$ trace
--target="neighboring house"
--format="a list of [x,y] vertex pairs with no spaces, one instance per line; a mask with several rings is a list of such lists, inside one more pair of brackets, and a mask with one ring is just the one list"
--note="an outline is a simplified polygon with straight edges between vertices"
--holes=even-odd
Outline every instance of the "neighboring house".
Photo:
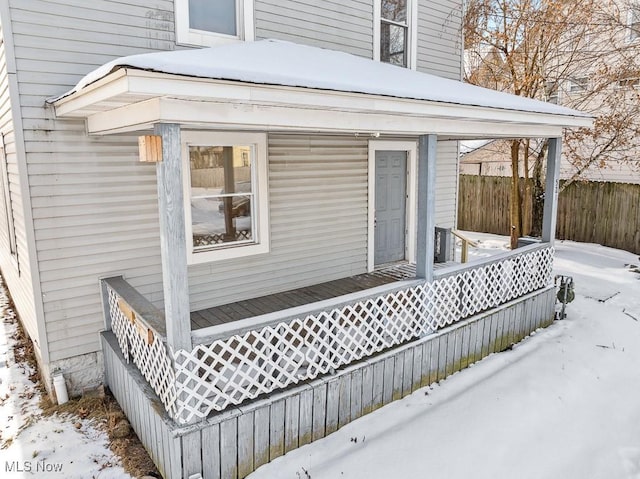
[[[609,15],[600,20],[601,24],[593,25],[585,32],[574,33],[568,24],[567,35],[570,40],[557,49],[565,49],[567,53],[559,53],[552,63],[560,63],[561,67],[546,65],[551,71],[550,76],[538,93],[537,98],[552,103],[586,111],[599,118],[594,135],[580,135],[564,148],[560,174],[562,179],[571,179],[640,184],[640,64],[637,60],[640,56],[640,4],[634,0],[617,0],[603,8]],[[461,145],[460,171],[464,174],[478,174],[490,176],[511,176],[510,142],[496,141],[480,146],[470,143]],[[470,83],[505,90],[505,79],[510,77],[504,55],[496,48],[481,45],[464,53],[464,76]],[[524,177],[523,164],[519,175]]]
[[[473,141],[461,141],[460,146],[460,174],[512,177],[512,167],[509,142],[504,140],[492,140],[480,143]],[[593,181],[640,184],[640,161],[636,164],[626,161],[609,161],[587,169],[579,174],[579,179],[585,181]],[[560,168],[560,179],[567,180],[573,178],[578,169],[563,158]],[[524,177],[524,165],[522,160],[519,165],[519,177]],[[533,164],[531,161],[529,178],[532,174]]]
[[286,451],[328,434],[356,417],[507,346],[552,319],[554,299],[551,272],[556,197],[548,195],[543,242],[482,263],[434,269],[436,226],[443,228],[437,241],[446,245],[447,229],[456,225],[458,139],[550,137],[550,171],[554,172],[562,129],[590,125],[590,117],[573,110],[461,84],[460,22],[463,1],[411,2],[364,1],[322,2],[251,0],[210,3],[193,0],[54,2],[11,0],[0,4],[0,103],[3,188],[0,267],[25,328],[32,341],[48,389],[55,368],[75,395],[105,379],[165,477],[240,477]]
[[[460,159],[459,170],[460,174],[491,176],[511,176],[512,168],[510,153],[510,142],[507,140],[469,140],[460,142]],[[520,170],[519,175],[524,178],[524,165],[521,161],[519,165]]]

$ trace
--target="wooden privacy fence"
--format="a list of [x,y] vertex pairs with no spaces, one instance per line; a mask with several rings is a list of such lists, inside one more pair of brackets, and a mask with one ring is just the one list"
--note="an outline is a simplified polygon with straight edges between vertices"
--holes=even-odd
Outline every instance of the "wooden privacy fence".
[[621,249],[640,254],[640,185],[605,182],[572,183],[561,193],[559,202],[557,236],[561,239],[568,239],[584,242],[596,243]]
[[[557,238],[599,244],[621,249],[640,254],[640,185],[606,182],[576,182],[571,184],[560,194],[558,207]],[[460,196],[458,214],[458,229],[506,235],[510,235],[509,206],[511,178],[469,175],[460,175]],[[521,178],[521,191],[527,191]],[[529,196],[525,201],[533,201]]]

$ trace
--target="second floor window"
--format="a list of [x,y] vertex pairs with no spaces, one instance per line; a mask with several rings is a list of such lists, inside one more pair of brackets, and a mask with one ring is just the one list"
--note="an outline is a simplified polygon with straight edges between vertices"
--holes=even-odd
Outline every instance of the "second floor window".
[[237,17],[236,0],[220,0],[213,2],[206,0],[188,0],[189,16],[189,28],[212,33],[225,34],[223,35],[237,36]]
[[545,98],[547,102],[557,104],[559,103],[559,97],[558,82],[554,81],[545,81]]
[[628,13],[627,22],[628,33],[627,34],[628,41],[631,42],[638,40],[640,37],[640,4],[633,4],[631,8]]
[[569,85],[569,93],[577,93],[586,91],[589,85],[589,81],[588,77],[575,77],[570,80]]
[[210,46],[243,40],[253,40],[253,0],[175,0],[176,43],[181,44],[201,46]]
[[381,0],[380,25],[380,61],[406,67],[408,66],[408,50],[409,30],[407,0]]

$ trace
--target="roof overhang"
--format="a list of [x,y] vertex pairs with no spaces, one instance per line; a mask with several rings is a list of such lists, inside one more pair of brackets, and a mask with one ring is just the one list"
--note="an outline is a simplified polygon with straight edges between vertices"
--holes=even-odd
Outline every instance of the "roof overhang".
[[[436,101],[364,92],[225,79],[210,78],[148,70],[123,64],[53,101],[57,117],[86,118],[88,133],[103,134],[148,130],[156,123],[179,123],[185,128],[350,133],[402,135],[436,134],[442,137],[461,139],[481,138],[558,137],[564,128],[591,127],[592,118],[574,110],[564,109],[545,111],[546,106],[540,111],[532,111],[528,108],[517,109],[518,104],[528,105],[532,101],[490,91],[499,100],[505,99],[517,106],[508,108],[449,101]],[[457,82],[451,82],[452,86],[459,85],[468,92],[470,88],[477,88],[479,96],[486,90]],[[414,80],[418,72],[398,72]],[[389,65],[380,65],[380,69],[388,69]]]

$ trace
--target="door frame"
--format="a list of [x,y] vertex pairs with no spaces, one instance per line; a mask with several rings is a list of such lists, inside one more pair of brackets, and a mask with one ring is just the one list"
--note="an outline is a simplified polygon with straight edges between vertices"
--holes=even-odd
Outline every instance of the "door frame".
[[375,217],[375,172],[376,163],[375,159],[376,151],[407,151],[407,170],[405,216],[405,259],[411,262],[415,262],[416,237],[416,200],[417,178],[416,174],[417,156],[417,141],[397,140],[370,140],[368,146],[368,227],[367,260],[367,271],[370,272],[374,270],[375,227],[374,223]]

